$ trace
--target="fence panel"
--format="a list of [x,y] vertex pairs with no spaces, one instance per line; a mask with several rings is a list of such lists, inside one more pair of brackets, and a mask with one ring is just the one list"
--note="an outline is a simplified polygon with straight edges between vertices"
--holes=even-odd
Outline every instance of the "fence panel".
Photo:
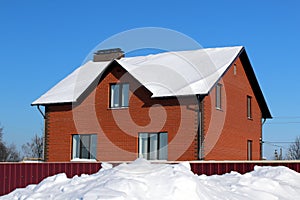
[[87,174],[92,174],[97,172],[101,167],[101,163],[74,163],[68,162],[70,163],[0,163],[0,196],[7,194],[17,188],[23,188],[30,184],[36,184],[40,182],[45,178],[59,173],[66,173],[67,177],[71,178],[76,175]]
[[[23,188],[30,184],[37,184],[45,178],[59,173],[64,173],[70,178],[76,175],[87,174],[92,174],[97,172],[101,167],[101,163],[80,163],[68,162],[66,163],[0,163],[0,196],[7,194],[17,188]],[[239,161],[222,161],[218,162],[216,161],[212,162],[206,161],[195,161],[190,163],[191,169],[194,173],[199,175],[204,174],[208,175],[230,173],[228,172],[234,171],[238,172],[242,174],[253,171],[255,165],[264,166],[285,166],[298,172],[300,172],[300,161],[296,162],[273,162],[259,161],[255,162]],[[114,165],[118,165],[115,162]]]

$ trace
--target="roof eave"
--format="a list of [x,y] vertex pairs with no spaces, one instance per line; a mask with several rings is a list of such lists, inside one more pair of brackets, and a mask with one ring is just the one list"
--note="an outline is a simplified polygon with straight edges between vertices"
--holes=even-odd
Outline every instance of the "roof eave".
[[70,104],[77,103],[77,101],[66,101],[62,102],[56,102],[42,103],[32,103],[31,106],[46,106],[53,105]]
[[243,47],[243,52],[242,50],[239,56],[243,64],[243,66],[247,76],[252,88],[258,102],[259,106],[261,110],[263,120],[264,119],[272,119],[272,116],[270,111],[268,107],[265,99],[256,77],[252,66],[248,57],[245,49]]

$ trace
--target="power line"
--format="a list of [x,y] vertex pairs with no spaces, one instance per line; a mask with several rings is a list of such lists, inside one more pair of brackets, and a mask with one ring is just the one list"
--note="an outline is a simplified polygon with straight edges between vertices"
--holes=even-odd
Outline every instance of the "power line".
[[273,116],[273,119],[300,119],[300,116]]
[[[275,121],[268,121],[264,124],[300,124],[300,121],[298,120],[294,121],[290,121],[292,119],[300,119],[300,116],[273,116],[273,120]],[[289,120],[289,121],[285,121],[285,120]]]
[[267,141],[263,141],[263,143],[270,143],[274,144],[279,143],[295,143],[293,142],[286,142],[288,141],[282,142],[275,142]]
[[[263,141],[264,144],[271,145],[272,146],[281,148],[287,150],[288,148],[283,146],[272,143],[267,141]],[[276,143],[278,143],[277,141]]]
[[300,124],[300,121],[296,121],[294,122],[267,122],[264,124]]

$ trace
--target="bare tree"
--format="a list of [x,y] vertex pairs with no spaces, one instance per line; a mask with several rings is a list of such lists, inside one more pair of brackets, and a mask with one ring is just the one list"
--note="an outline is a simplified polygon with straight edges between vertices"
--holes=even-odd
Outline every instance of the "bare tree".
[[8,146],[6,144],[3,140],[3,127],[0,127],[0,162],[13,161],[19,161],[20,159],[20,155],[15,145],[13,144],[12,144]]
[[26,143],[27,144],[22,145],[22,148],[24,156],[28,158],[36,158],[41,159],[43,156],[43,137],[36,134],[35,134],[31,141]]
[[296,136],[295,142],[290,145],[288,149],[287,155],[287,159],[290,160],[300,160],[300,136],[298,136],[297,138]]
[[6,161],[13,162],[20,161],[20,154],[18,150],[17,149],[15,144],[11,144],[5,148],[7,148],[7,154]]
[[3,139],[3,129],[4,128],[0,127],[0,162],[2,162],[6,161],[7,149],[5,143],[4,144],[2,137]]

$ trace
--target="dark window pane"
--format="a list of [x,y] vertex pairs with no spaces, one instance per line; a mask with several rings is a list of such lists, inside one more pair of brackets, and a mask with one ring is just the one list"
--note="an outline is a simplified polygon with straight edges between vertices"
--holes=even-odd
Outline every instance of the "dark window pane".
[[147,159],[148,149],[148,134],[146,133],[140,133],[139,136],[139,157],[142,158]]
[[252,140],[248,140],[247,143],[247,158],[248,160],[252,160]]
[[222,85],[221,84],[217,84],[216,87],[216,107],[217,109],[221,109],[221,105],[222,107],[221,102],[221,93]]
[[97,135],[91,135],[91,145],[90,152],[91,156],[90,154],[90,159],[96,159],[96,154],[97,150],[96,146],[97,148]]
[[81,157],[79,158],[82,158],[89,159],[90,155],[90,136],[86,135],[82,135],[81,138]]
[[129,84],[123,84],[122,91],[122,107],[128,107],[129,95]]
[[161,133],[159,135],[159,159],[162,160],[167,160],[168,158],[168,150],[167,146],[168,142],[168,134],[165,132]]
[[80,156],[80,147],[79,149],[80,145],[80,136],[78,135],[73,135],[73,139],[72,143],[73,141],[73,146],[72,151],[73,151],[72,155],[72,159],[79,158]]
[[247,116],[250,120],[252,117],[252,111],[251,108],[252,110],[251,105],[251,97],[249,96],[247,96]]
[[120,85],[118,84],[114,84],[116,85],[111,85],[111,107],[119,107],[119,103],[120,99],[119,100],[120,94]]
[[157,149],[158,151],[158,135],[156,134],[150,134],[149,137],[150,143],[150,147],[149,152],[150,150],[149,154],[150,152],[149,158],[150,160],[154,160],[158,159],[157,154],[158,154]]

